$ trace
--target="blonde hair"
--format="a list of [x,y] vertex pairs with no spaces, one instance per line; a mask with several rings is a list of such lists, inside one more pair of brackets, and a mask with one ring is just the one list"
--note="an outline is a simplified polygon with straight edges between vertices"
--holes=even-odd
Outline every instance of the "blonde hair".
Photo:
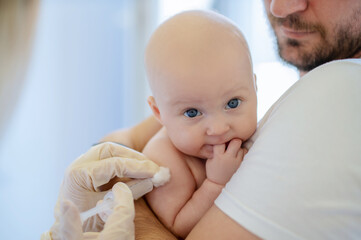
[[21,90],[25,76],[30,52],[38,6],[39,0],[0,0],[0,140],[8,120],[9,121]]

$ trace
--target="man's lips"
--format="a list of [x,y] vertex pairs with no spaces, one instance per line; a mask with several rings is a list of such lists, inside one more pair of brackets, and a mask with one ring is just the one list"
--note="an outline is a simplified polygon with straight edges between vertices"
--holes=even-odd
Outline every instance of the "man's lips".
[[283,26],[278,27],[280,28],[281,34],[289,38],[298,39],[310,36],[316,33],[316,32],[317,31],[304,29],[298,30]]

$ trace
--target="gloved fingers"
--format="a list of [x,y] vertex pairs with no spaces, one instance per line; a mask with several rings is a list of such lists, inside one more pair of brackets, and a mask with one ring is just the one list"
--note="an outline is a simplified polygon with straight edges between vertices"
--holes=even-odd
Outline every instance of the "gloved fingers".
[[[98,213],[99,218],[104,222],[106,222],[108,217],[110,216],[113,211],[112,209],[109,209],[103,212]],[[103,200],[99,200],[96,205],[97,206],[103,203],[105,201]]]
[[51,233],[51,231],[47,231],[47,232],[42,233],[40,240],[52,240]]
[[84,233],[83,237],[84,236],[83,240],[95,240],[99,239],[99,232],[84,232]]
[[134,216],[135,214],[133,197],[131,191],[125,183],[120,182],[113,185],[112,191],[114,195],[114,204],[113,212],[108,218],[103,230],[99,235],[99,239],[105,239],[109,240],[116,239],[122,239],[127,240],[134,239]]
[[82,240],[83,236],[82,225],[79,212],[76,206],[72,202],[68,200],[63,200],[65,201],[60,202],[60,210],[58,218],[58,224],[54,225],[51,231],[52,239],[55,240]]
[[114,158],[114,160],[109,160],[112,164],[115,170],[116,174],[116,176],[120,177],[137,178],[148,178],[152,177],[159,171],[159,167],[157,164],[150,160],[135,160],[131,158]]
[[104,192],[98,192],[94,189],[92,181],[86,170],[87,169],[75,169],[70,172],[67,172],[62,185],[59,196],[58,201],[62,199],[68,199],[72,201],[78,208],[80,212],[87,210],[95,206],[98,201],[102,199],[106,193]]
[[134,214],[134,202],[132,193],[130,189],[127,184],[123,183],[124,182],[121,182],[117,183],[113,186],[112,191],[114,198],[113,197],[114,205],[114,211],[116,207],[121,207],[125,206],[127,209],[128,210]]
[[[104,221],[100,218],[99,214],[97,214],[87,219],[83,224],[83,232],[99,232],[103,229],[104,225]],[[87,238],[85,237],[85,239],[89,239]]]
[[118,157],[131,158],[140,160],[144,160],[147,159],[145,155],[137,151],[120,144],[109,142],[104,142],[106,143],[99,144],[99,151],[100,149],[99,159],[105,159],[113,157]]
[[69,167],[70,168],[74,168],[80,165],[89,163],[90,162],[98,161],[104,159],[115,157],[119,157],[130,158],[141,160],[147,159],[145,155],[141,153],[129,148],[122,145],[110,142],[105,142],[100,144],[99,144],[92,147],[85,153],[78,157]]
[[114,158],[105,159],[101,161],[90,163],[86,166],[86,171],[83,169],[78,169],[81,174],[84,174],[83,178],[85,179],[90,178],[91,184],[93,188],[99,191],[99,187],[107,183],[115,177],[124,178],[150,178],[154,176],[154,174],[158,172],[160,168],[157,164],[149,160],[137,160],[130,158],[126,158],[112,157]]

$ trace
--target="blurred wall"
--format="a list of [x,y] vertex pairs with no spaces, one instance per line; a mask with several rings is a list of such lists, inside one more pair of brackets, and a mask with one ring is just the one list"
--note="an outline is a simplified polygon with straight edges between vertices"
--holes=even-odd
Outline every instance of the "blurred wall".
[[143,67],[143,46],[156,24],[157,6],[156,1],[148,0],[135,1],[131,0],[110,0],[104,1],[72,0],[59,1],[45,0],[40,3],[38,20],[32,52],[29,62],[28,70],[17,106],[0,144],[0,211],[2,215],[0,225],[0,239],[39,239],[41,233],[49,229],[54,221],[53,212],[62,178],[66,167],[77,157],[107,133],[118,128],[130,126],[143,119],[150,113],[146,104],[147,90]]

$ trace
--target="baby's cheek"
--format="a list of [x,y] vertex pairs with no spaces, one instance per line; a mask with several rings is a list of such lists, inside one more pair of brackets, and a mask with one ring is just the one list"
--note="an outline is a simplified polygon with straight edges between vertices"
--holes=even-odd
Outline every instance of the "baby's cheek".
[[237,133],[238,137],[244,140],[246,140],[252,136],[256,129],[257,125],[257,121],[249,118],[248,119],[239,121],[243,124],[241,124],[237,125],[236,130],[237,128]]
[[182,132],[182,135],[175,144],[178,149],[184,153],[194,156],[198,154],[202,145],[202,143],[199,137],[196,136],[190,132]]
[[247,139],[251,137],[254,133],[256,130],[257,126],[257,122],[255,120],[254,122],[250,122],[248,128],[247,127],[246,138],[244,139]]

